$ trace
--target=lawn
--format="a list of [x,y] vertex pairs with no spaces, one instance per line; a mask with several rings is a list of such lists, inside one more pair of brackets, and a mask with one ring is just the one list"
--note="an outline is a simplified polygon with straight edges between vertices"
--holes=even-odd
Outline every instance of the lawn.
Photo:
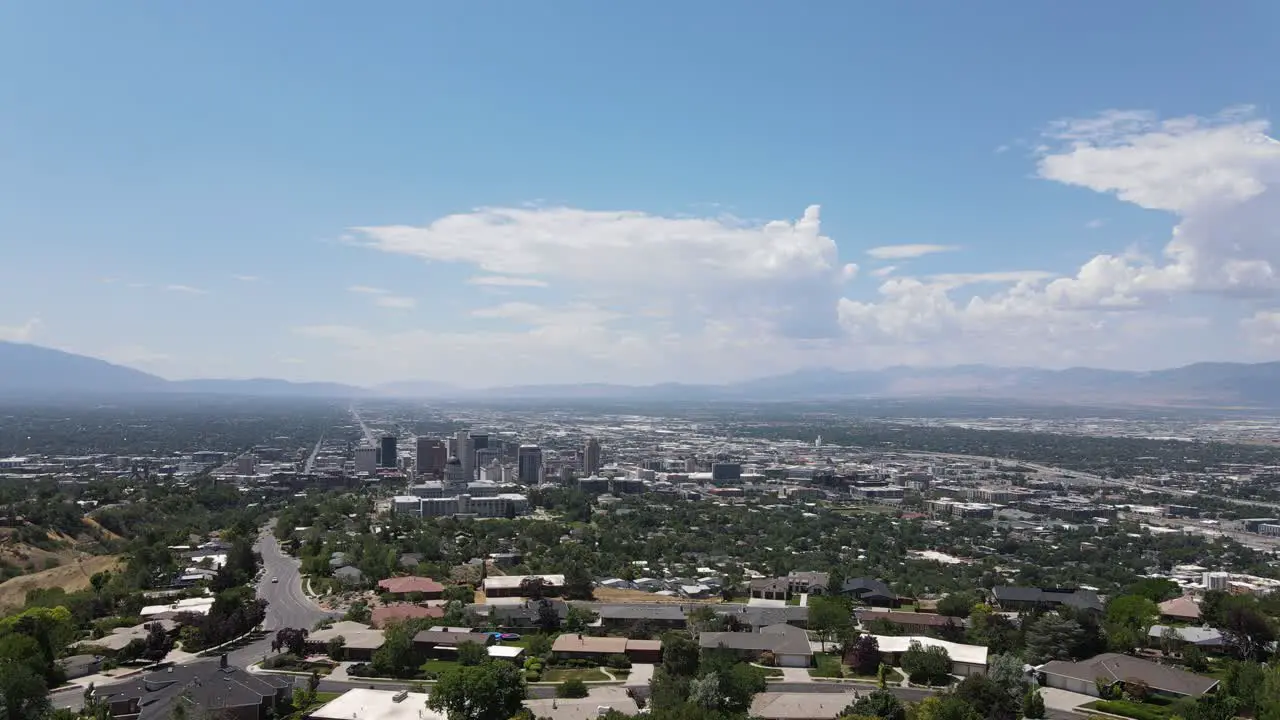
[[1115,700],[1098,700],[1083,705],[1083,707],[1132,718],[1136,720],[1165,720],[1170,717],[1171,706]]
[[317,692],[315,696],[315,701],[307,707],[298,710],[285,716],[285,720],[300,720],[306,717],[324,705],[339,697],[343,693],[321,692]]
[[542,676],[542,682],[562,682],[569,679],[578,679],[585,682],[594,681],[609,681],[608,677],[597,668],[568,668],[558,669],[545,669]]
[[816,667],[809,668],[809,676],[816,678],[839,678],[843,677],[843,670],[840,658],[834,655],[823,653],[819,653],[814,656]]
[[436,659],[429,659],[420,666],[421,673],[434,677],[445,671],[456,667],[458,663],[452,660]]

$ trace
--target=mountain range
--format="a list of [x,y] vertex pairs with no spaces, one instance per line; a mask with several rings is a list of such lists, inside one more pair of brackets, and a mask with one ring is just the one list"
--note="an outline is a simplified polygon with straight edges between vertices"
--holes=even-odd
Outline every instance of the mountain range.
[[274,379],[203,379],[175,381],[94,358],[28,344],[0,342],[0,396],[36,398],[53,396],[143,394],[209,394],[293,398],[401,397],[431,399],[514,400],[750,401],[827,400],[867,398],[976,398],[1072,404],[1266,408],[1280,408],[1280,362],[1253,364],[1229,363],[1200,363],[1171,369],[1141,372],[1080,368],[1057,370],[976,365],[929,368],[895,367],[878,370],[845,371],[819,368],[722,385],[668,383],[642,386],[610,384],[525,385],[469,390],[431,381],[410,381],[363,387],[333,383],[300,383]]

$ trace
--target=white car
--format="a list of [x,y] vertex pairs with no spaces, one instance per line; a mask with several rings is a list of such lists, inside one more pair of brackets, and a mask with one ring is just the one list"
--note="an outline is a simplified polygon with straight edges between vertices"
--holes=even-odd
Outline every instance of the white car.
[[271,582],[272,583],[278,583],[279,581],[278,577],[272,577]]

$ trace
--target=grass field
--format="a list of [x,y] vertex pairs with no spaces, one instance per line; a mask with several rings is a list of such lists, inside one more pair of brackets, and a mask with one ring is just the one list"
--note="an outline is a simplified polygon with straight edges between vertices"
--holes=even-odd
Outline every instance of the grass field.
[[61,588],[67,592],[75,592],[89,587],[91,577],[99,572],[117,569],[122,563],[120,556],[86,556],[61,566],[11,579],[0,584],[0,609],[8,610],[21,607],[25,602],[27,592],[34,589]]
[[569,679],[574,678],[585,681],[608,681],[609,677],[607,676],[597,668],[571,668],[569,669],[549,669],[544,671],[542,677],[542,682],[562,682]]

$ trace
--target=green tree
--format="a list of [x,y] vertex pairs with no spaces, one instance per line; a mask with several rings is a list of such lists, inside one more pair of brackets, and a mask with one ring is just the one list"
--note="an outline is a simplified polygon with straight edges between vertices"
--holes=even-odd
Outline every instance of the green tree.
[[0,662],[0,705],[3,709],[2,717],[17,720],[34,720],[44,717],[51,709],[51,704],[46,683],[44,677],[29,664],[6,659]]
[[1208,660],[1202,650],[1197,646],[1193,644],[1188,644],[1182,652],[1182,658],[1188,669],[1194,672],[1201,673],[1206,671],[1209,665]]
[[532,657],[543,657],[548,655],[551,651],[553,643],[549,635],[537,633],[528,637],[527,650],[528,655]]
[[1181,588],[1174,582],[1165,578],[1144,578],[1132,584],[1126,589],[1125,594],[1145,597],[1153,602],[1158,603],[1177,597],[1182,593]]
[[1048,613],[1033,621],[1026,631],[1026,658],[1029,663],[1037,665],[1055,659],[1070,659],[1073,646],[1079,641],[1082,631],[1080,624],[1073,619],[1063,617],[1055,613]]
[[948,682],[952,664],[947,650],[941,646],[931,645],[926,648],[918,641],[913,640],[901,657],[901,667],[908,675],[910,682],[918,684],[943,684]]
[[941,615],[965,618],[969,617],[977,599],[968,592],[955,592],[940,598],[937,605],[937,612]]
[[586,562],[580,561],[570,562],[565,571],[565,580],[564,591],[567,598],[578,600],[593,600],[594,581],[589,571]]
[[567,632],[580,633],[585,632],[591,624],[595,622],[597,616],[591,610],[574,605],[570,605],[567,610],[563,625],[563,629]]
[[346,642],[344,636],[337,636],[326,642],[326,653],[329,658],[336,662],[340,662],[344,659]]
[[852,611],[847,598],[840,596],[812,596],[809,601],[809,628],[817,634],[822,644],[822,648],[825,653],[825,644],[837,639],[850,630],[853,626]]
[[578,678],[569,678],[559,684],[556,688],[556,696],[559,698],[584,698],[588,696],[588,688],[584,681]]
[[394,677],[411,676],[416,668],[416,655],[413,643],[413,634],[407,622],[393,622],[384,629],[384,644],[374,652],[372,659],[372,667],[375,673]]
[[457,660],[461,665],[468,666],[473,666],[478,665],[485,661],[487,657],[487,652],[485,648],[479,644],[474,642],[465,642],[457,645]]
[[697,672],[700,659],[699,644],[686,633],[678,631],[670,631],[662,635],[663,651],[662,667],[670,675],[680,677],[693,677]]
[[1117,650],[1127,652],[1143,644],[1148,631],[1158,617],[1158,608],[1152,600],[1140,595],[1125,595],[1111,599],[1106,608],[1104,625],[1112,647]]
[[860,697],[845,709],[841,716],[855,715],[875,717],[881,720],[906,720],[906,711],[901,701],[889,691],[884,689],[878,689]]
[[982,720],[982,715],[978,712],[967,702],[949,693],[945,693],[928,697],[916,704],[909,715],[912,720]]
[[490,660],[475,666],[458,666],[442,672],[427,700],[428,709],[446,713],[449,720],[508,720],[522,707],[521,703],[525,695],[525,684],[523,673],[512,663]]
[[1046,709],[1044,700],[1038,688],[1030,686],[1027,690],[1022,703],[1022,711],[1023,717],[1031,719],[1037,719],[1044,718],[1046,713]]

